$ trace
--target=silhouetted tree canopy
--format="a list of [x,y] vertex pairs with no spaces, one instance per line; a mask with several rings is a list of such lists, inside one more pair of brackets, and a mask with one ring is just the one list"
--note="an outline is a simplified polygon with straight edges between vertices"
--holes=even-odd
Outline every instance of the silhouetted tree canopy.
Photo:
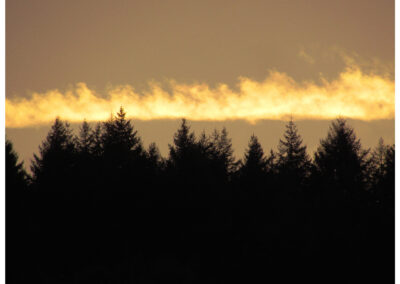
[[222,170],[222,174],[227,175],[231,174],[235,171],[237,167],[237,163],[235,160],[233,153],[232,140],[228,137],[228,133],[225,127],[221,130],[223,131],[214,130],[211,137],[212,142],[213,146],[213,157],[217,162],[219,164],[219,168]]
[[154,143],[150,143],[147,152],[147,158],[149,162],[154,169],[158,169],[158,168],[162,169],[164,166],[165,161],[164,160],[161,156],[160,152],[156,144]]
[[374,197],[374,201],[375,205],[379,206],[383,206],[394,213],[394,190],[394,166],[395,160],[394,149],[394,145],[385,145],[381,137],[377,146],[372,152],[368,162],[369,170],[369,174],[370,190]]
[[[42,181],[49,186],[53,187],[54,191],[58,187],[60,180],[57,178],[61,178],[66,181],[70,181],[72,177],[76,154],[75,139],[69,124],[57,117],[50,131],[40,147],[39,145],[39,155],[34,155],[31,168],[33,175],[33,180],[39,185]],[[59,187],[65,187],[62,183]]]
[[276,149],[265,152],[256,135],[251,136],[242,160],[237,161],[226,127],[208,134],[203,130],[197,137],[184,118],[180,124],[169,147],[168,157],[164,158],[154,142],[145,148],[139,135],[122,107],[108,121],[92,125],[84,120],[75,136],[67,122],[57,118],[32,161],[32,179],[24,170],[10,141],[6,142],[6,194],[7,280],[11,283],[154,283],[166,282],[181,283],[326,282],[330,280],[335,283],[394,283],[394,145],[385,145],[382,139],[373,151],[364,150],[354,131],[344,119],[335,119],[311,160],[293,119],[289,121]]
[[240,170],[242,176],[253,179],[256,178],[261,178],[265,174],[266,168],[266,160],[264,156],[264,152],[259,142],[257,137],[253,134],[250,139],[244,158],[243,164]]
[[135,131],[130,121],[125,118],[126,114],[122,106],[119,111],[116,115],[111,117],[109,121],[105,122],[103,125],[104,130],[102,134],[102,143],[105,156],[106,155],[113,155],[117,160],[122,159],[128,155],[128,156],[132,153],[137,154],[141,154],[143,150],[140,138],[137,135],[137,131]]
[[170,154],[169,162],[174,166],[179,168],[181,167],[185,167],[185,161],[191,162],[190,155],[194,155],[196,146],[195,135],[193,132],[190,132],[190,128],[187,124],[186,120],[183,119],[180,127],[174,135],[173,141],[174,143],[173,145],[169,145]]
[[286,130],[284,134],[284,140],[279,140],[278,151],[278,161],[277,161],[280,173],[282,174],[284,179],[294,184],[298,184],[302,186],[309,175],[311,168],[311,160],[309,156],[306,151],[306,146],[301,145],[303,142],[299,134],[296,126],[292,119],[291,119],[286,126]]
[[95,146],[95,141],[94,134],[91,128],[88,123],[85,120],[80,128],[79,135],[79,137],[77,141],[77,149],[80,154],[87,155],[92,155],[94,146]]
[[338,119],[333,122],[325,139],[321,140],[321,145],[315,154],[315,159],[318,175],[328,184],[332,187],[335,187],[345,196],[354,198],[364,186],[365,179],[366,161],[368,151],[362,149],[360,141],[356,136],[353,129],[349,127],[344,119]]

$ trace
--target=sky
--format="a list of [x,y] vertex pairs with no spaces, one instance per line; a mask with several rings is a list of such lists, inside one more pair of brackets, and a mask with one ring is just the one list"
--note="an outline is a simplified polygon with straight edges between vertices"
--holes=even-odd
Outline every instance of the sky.
[[71,122],[75,130],[84,118],[92,123],[106,120],[123,105],[145,143],[156,142],[165,156],[182,116],[188,119],[196,133],[226,126],[232,138],[237,156],[241,157],[252,132],[258,136],[266,152],[277,144],[288,118],[292,115],[310,151],[316,148],[320,139],[325,137],[331,120],[339,116],[348,118],[365,147],[373,147],[382,136],[386,143],[394,143],[394,1],[370,0],[329,0],[199,1],[173,1],[73,0],[65,1],[43,0],[6,0],[6,136],[13,141],[15,147],[27,166],[57,115]]

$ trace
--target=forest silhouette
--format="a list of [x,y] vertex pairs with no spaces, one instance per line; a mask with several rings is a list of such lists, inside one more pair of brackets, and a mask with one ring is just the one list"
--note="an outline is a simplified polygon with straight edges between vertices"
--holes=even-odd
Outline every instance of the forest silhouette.
[[394,283],[394,145],[385,145],[382,139],[374,150],[364,150],[353,129],[343,119],[334,120],[313,156],[309,155],[293,120],[288,122],[281,138],[270,137],[279,141],[278,150],[265,153],[256,136],[252,134],[242,160],[234,157],[231,140],[226,129],[196,136],[184,118],[173,137],[167,158],[162,157],[154,142],[145,149],[139,135],[122,108],[106,122],[99,123],[93,128],[84,120],[77,136],[73,133],[68,123],[57,118],[32,161],[31,175],[25,171],[10,141],[6,141],[6,280],[10,283],[264,283],[287,283],[293,281],[303,281],[319,283]]

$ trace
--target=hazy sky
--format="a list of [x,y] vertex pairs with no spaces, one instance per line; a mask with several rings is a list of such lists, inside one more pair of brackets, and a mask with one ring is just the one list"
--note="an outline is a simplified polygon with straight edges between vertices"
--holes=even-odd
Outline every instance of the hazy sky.
[[[356,53],[368,59],[376,58],[385,64],[394,64],[394,0],[330,0],[222,1],[182,1],[62,0],[7,0],[6,13],[7,96],[25,95],[27,90],[42,91],[54,88],[65,88],[70,84],[84,82],[101,91],[108,83],[142,85],[152,79],[159,81],[165,78],[172,78],[180,82],[236,83],[238,75],[260,80],[264,79],[269,69],[286,72],[297,79],[317,78],[320,72],[333,77],[343,68],[343,62],[332,53],[335,48],[351,53]],[[302,51],[316,61],[310,65],[308,60],[300,55]]]
[[[326,133],[328,124],[323,121],[340,114],[359,120],[372,133],[383,136],[392,143],[394,138],[393,118],[394,114],[394,1],[368,0],[217,1],[189,1],[55,0],[6,0],[6,111],[7,137],[12,139],[17,149],[25,158],[35,150],[46,133],[55,113],[73,121],[80,121],[84,116],[90,120],[101,119],[123,103],[132,117],[149,120],[147,124],[151,129],[143,134],[145,141],[160,141],[158,135],[160,127],[176,129],[176,118],[183,116],[197,120],[207,129],[213,126],[212,118],[217,117],[219,121],[240,119],[255,122],[268,128],[268,119],[282,120],[289,112],[299,119],[313,120],[313,127],[304,122],[303,132],[308,133],[321,121],[321,129],[314,134]],[[233,125],[230,133],[234,141],[248,141],[239,135],[250,132],[255,126],[246,122],[228,122]],[[379,137],[365,135],[365,145],[375,145]],[[174,120],[155,123],[151,119],[172,118]],[[85,86],[88,91],[82,95],[78,86]],[[264,141],[268,140],[264,133],[255,133]],[[319,139],[315,137],[308,143],[317,144]],[[15,119],[10,118],[11,109]]]

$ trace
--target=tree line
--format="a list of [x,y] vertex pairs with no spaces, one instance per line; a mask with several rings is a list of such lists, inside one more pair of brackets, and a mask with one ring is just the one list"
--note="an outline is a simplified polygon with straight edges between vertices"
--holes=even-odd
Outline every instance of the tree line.
[[31,175],[26,174],[10,141],[6,142],[6,277],[10,283],[156,283],[170,281],[181,283],[199,283],[264,282],[276,279],[283,283],[294,279],[298,281],[348,283],[360,282],[385,283],[394,282],[394,145],[385,145],[382,139],[374,150],[364,149],[351,126],[343,118],[333,121],[327,134],[311,158],[294,122],[289,121],[276,151],[265,153],[256,136],[252,134],[242,160],[235,159],[231,141],[225,128],[196,136],[184,118],[174,137],[167,158],[162,157],[154,142],[147,149],[122,107],[116,115],[92,128],[85,120],[75,136],[68,123],[57,118],[32,160]]

